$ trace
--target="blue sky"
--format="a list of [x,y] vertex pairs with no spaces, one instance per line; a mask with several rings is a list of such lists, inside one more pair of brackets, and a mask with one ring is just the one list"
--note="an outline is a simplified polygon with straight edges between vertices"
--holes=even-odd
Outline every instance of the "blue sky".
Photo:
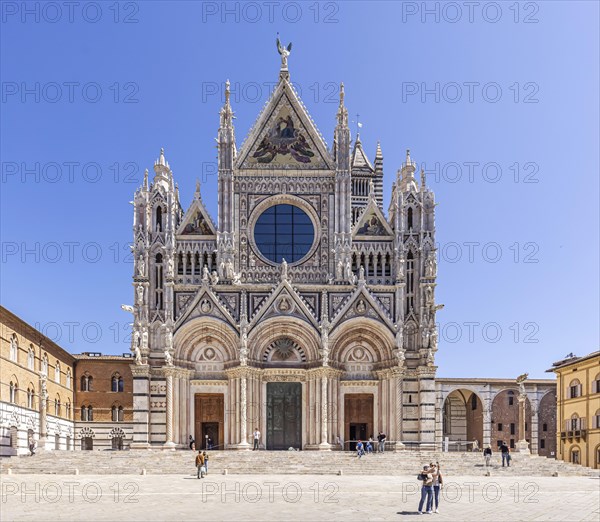
[[436,219],[440,258],[437,299],[446,306],[438,315],[441,327],[438,376],[513,377],[525,371],[536,377],[567,352],[582,354],[598,349],[599,70],[598,2],[483,3],[469,11],[469,3],[383,2],[264,3],[212,2],[134,2],[81,4],[70,12],[58,2],[40,3],[2,3],[1,235],[2,247],[1,303],[71,351],[128,352],[127,317],[119,304],[133,302],[128,244],[131,239],[133,193],[163,146],[179,186],[184,207],[192,201],[196,178],[201,177],[203,198],[216,221],[215,141],[224,80],[231,79],[238,147],[267,99],[280,67],[274,36],[293,42],[289,71],[308,109],[327,142],[331,146],[339,82],[343,80],[352,121],[358,112],[363,126],[360,136],[371,160],[380,139],[384,156],[386,211],[393,180],[408,147],[414,160],[424,165],[438,203]]

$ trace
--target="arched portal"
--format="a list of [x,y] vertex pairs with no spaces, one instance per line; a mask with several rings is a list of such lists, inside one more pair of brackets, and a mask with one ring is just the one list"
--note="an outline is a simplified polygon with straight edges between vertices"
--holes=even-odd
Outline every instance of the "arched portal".
[[[492,402],[492,433],[491,440],[492,446],[499,447],[504,440],[511,449],[516,448],[516,443],[523,438],[519,430],[519,391],[516,387],[515,389],[506,389],[498,393],[494,398]],[[531,404],[527,397],[526,402],[525,427],[525,439],[531,444]]]
[[457,389],[448,394],[444,402],[443,411],[443,435],[444,439],[448,437],[450,451],[456,451],[473,450],[475,440],[476,442],[475,448],[481,448],[483,441],[483,405],[481,400],[477,394],[470,390],[464,389]]

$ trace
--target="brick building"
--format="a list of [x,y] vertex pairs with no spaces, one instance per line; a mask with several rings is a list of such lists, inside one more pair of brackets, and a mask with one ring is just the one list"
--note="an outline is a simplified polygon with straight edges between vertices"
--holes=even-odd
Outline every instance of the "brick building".
[[98,449],[123,449],[127,447],[133,435],[133,420],[132,416],[133,400],[133,380],[130,365],[132,360],[126,356],[106,355],[88,352],[76,356],[75,373],[76,382],[75,407],[75,425],[81,441],[80,448],[85,450]]

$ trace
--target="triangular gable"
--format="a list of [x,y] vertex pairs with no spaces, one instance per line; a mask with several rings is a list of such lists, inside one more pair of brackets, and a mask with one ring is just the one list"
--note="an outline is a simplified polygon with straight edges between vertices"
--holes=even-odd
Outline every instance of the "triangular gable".
[[367,157],[362,147],[361,141],[357,139],[352,154],[351,162],[351,166],[352,170],[367,170],[374,173],[374,169]]
[[216,236],[216,228],[204,206],[199,196],[199,192],[197,189],[197,192],[192,203],[186,212],[175,234],[180,235]]
[[359,284],[353,295],[339,311],[333,319],[331,325],[332,329],[348,319],[364,317],[379,320],[388,326],[392,332],[396,331],[391,317],[387,315],[378,302],[364,285]]
[[214,294],[208,285],[204,284],[198,291],[191,303],[185,307],[184,313],[177,319],[174,330],[175,332],[187,321],[200,317],[211,317],[216,318],[228,323],[237,330],[236,322],[229,312]]
[[354,226],[353,233],[353,237],[388,237],[393,238],[394,236],[392,229],[385,218],[374,197],[370,197],[368,205],[361,214],[357,222]]
[[318,321],[309,308],[303,301],[287,280],[283,280],[279,285],[262,305],[251,321],[251,329],[261,321],[270,317],[293,316],[305,320],[317,328],[318,328]]
[[248,135],[237,157],[237,168],[270,168],[334,169],[333,160],[322,137],[293,88],[286,79],[282,78]]

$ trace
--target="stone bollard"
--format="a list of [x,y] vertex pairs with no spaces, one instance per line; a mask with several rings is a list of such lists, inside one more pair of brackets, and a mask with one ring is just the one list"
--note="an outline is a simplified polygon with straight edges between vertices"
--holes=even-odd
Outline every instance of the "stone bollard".
[[141,475],[144,476],[147,474],[146,470],[144,467],[141,471]]
[[339,476],[342,476],[343,474],[343,470],[339,470],[338,473]]
[[559,475],[557,471],[555,471],[550,475],[553,477],[558,477]]
[[226,469],[223,470],[223,475],[227,475],[228,474],[228,470]]
[[79,475],[79,469],[75,468],[74,471],[74,475]]
[[491,472],[488,470],[487,470],[484,475],[484,476],[488,477],[491,476]]

